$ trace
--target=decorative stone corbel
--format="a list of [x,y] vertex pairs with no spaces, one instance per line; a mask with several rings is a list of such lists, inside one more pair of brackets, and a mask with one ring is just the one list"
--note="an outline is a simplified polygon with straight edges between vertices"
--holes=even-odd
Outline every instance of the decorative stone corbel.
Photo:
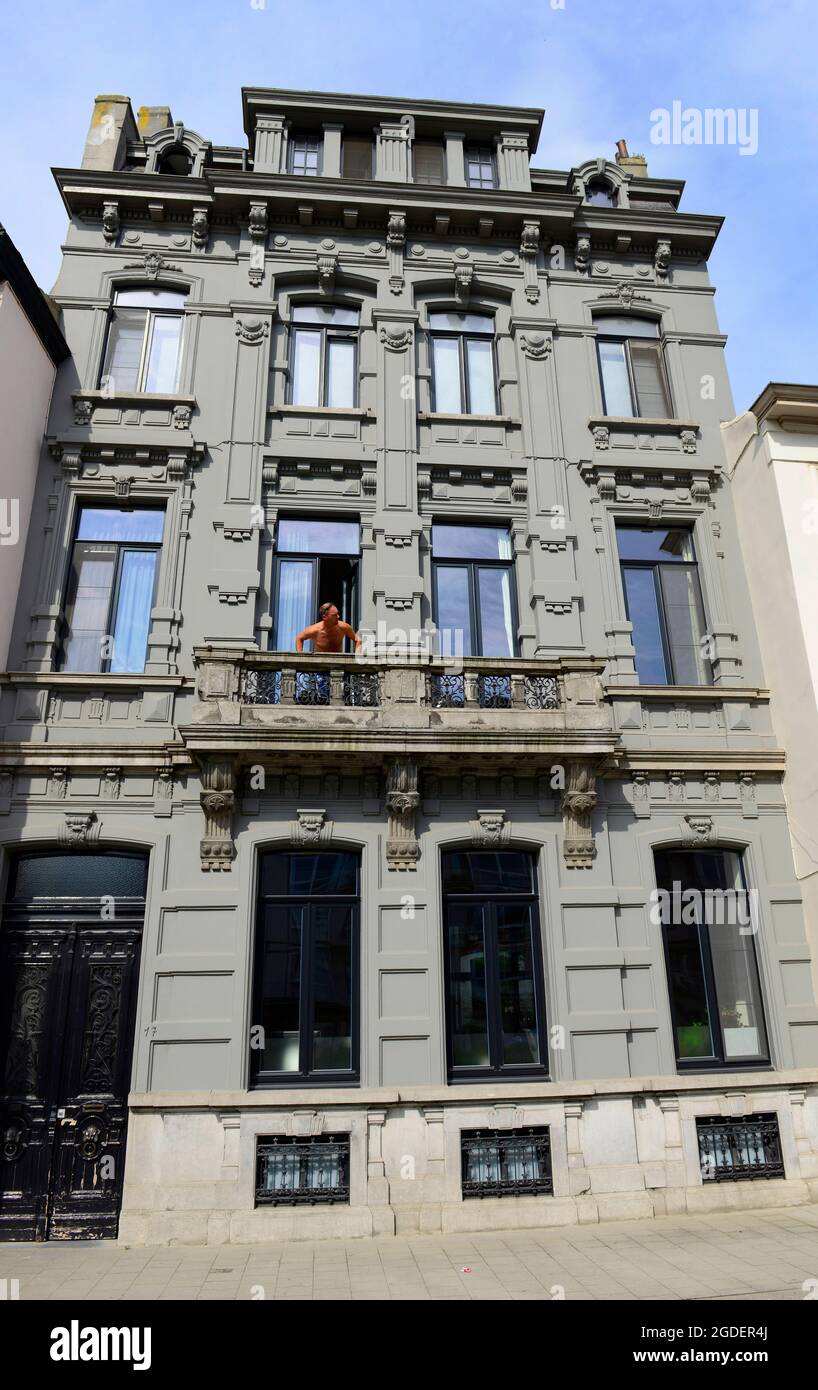
[[697,451],[697,439],[695,431],[686,429],[681,431],[679,436],[683,451],[688,454],[695,454]]
[[658,280],[664,280],[668,278],[669,272],[671,253],[671,243],[669,239],[659,239],[656,244],[654,263],[654,269],[655,275]]
[[454,268],[455,298],[458,303],[463,303],[467,302],[471,291],[471,287],[474,275],[474,266],[458,264]]
[[604,426],[593,426],[593,432],[594,449],[608,449],[610,444],[610,432],[608,427]]
[[521,237],[520,254],[524,272],[526,299],[533,304],[539,301],[540,295],[537,272],[537,258],[539,253],[541,228],[538,221],[526,220],[523,224]]
[[742,811],[743,817],[756,818],[758,814],[756,795],[756,774],[752,771],[744,771],[739,773],[738,780]]
[[94,811],[86,813],[67,813],[58,830],[58,842],[62,845],[69,848],[82,848],[94,843],[100,838],[101,826]]
[[648,771],[633,771],[631,775],[633,804],[635,814],[639,817],[650,817],[651,813],[650,790],[650,779]]
[[564,820],[564,839],[563,850],[566,867],[591,867],[596,851],[591,824],[592,813],[597,801],[595,769],[587,763],[576,762],[568,765],[566,786],[562,796],[562,808]]
[[231,762],[207,761],[202,769],[200,800],[205,819],[205,833],[200,843],[201,867],[203,871],[230,871],[235,852],[232,830],[232,821],[235,808],[235,770]]
[[120,231],[120,225],[119,203],[115,201],[103,201],[102,226],[104,239],[107,245],[115,245],[118,239]]
[[103,775],[101,785],[101,798],[107,800],[118,800],[120,796],[122,777],[122,768],[118,766],[105,768]]
[[583,234],[577,237],[575,247],[574,263],[576,272],[581,275],[587,275],[590,267],[591,249],[591,241],[590,236]]
[[506,813],[504,809],[484,810],[478,809],[477,819],[471,822],[472,838],[474,844],[484,848],[490,848],[507,843],[510,839],[511,828],[510,823],[506,819]]
[[80,426],[88,426],[91,422],[93,411],[92,403],[86,399],[81,398],[74,400],[73,406],[74,420],[75,425]]
[[209,237],[209,224],[208,209],[203,207],[194,207],[192,215],[192,241],[195,248],[199,250],[206,249]]
[[404,267],[404,261],[406,234],[406,214],[402,211],[390,211],[388,221],[386,238],[389,261],[389,287],[391,292],[395,294],[401,294],[405,286]]
[[547,357],[553,346],[553,338],[538,331],[520,334],[520,345],[523,352],[527,357],[537,360]]
[[330,293],[334,290],[337,265],[337,256],[333,254],[319,255],[317,263],[319,287],[322,293]]
[[297,845],[312,845],[328,842],[332,836],[333,822],[328,818],[326,810],[322,808],[296,809],[296,820],[291,823],[291,838],[293,843]]
[[252,243],[249,266],[248,277],[251,284],[256,287],[262,284],[264,276],[266,243],[268,231],[268,211],[266,203],[251,203],[250,208],[248,228]]
[[419,856],[419,846],[416,833],[416,815],[420,800],[418,788],[418,771],[416,763],[396,761],[387,771],[386,807],[388,816],[388,827],[386,849],[387,864],[390,869],[415,870]]
[[711,846],[717,843],[718,836],[711,816],[699,814],[689,814],[684,816],[680,826],[683,843],[687,846]]
[[65,799],[67,793],[68,779],[68,768],[63,766],[54,766],[49,769],[47,788],[47,796],[52,799]]

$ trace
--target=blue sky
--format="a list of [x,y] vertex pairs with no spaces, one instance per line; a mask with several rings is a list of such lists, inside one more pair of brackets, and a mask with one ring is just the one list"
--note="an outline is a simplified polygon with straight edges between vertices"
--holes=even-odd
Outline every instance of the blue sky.
[[[135,104],[167,104],[183,122],[216,143],[242,143],[240,86],[262,85],[543,106],[547,112],[536,164],[561,169],[601,153],[611,158],[619,136],[648,157],[651,173],[687,180],[683,210],[725,214],[726,224],[710,262],[737,409],[746,409],[768,380],[818,381],[814,347],[818,309],[815,244],[818,130],[818,7],[813,0],[686,0],[682,6],[661,6],[650,0],[464,0],[249,0],[142,0],[137,7],[92,0],[42,0],[5,7],[0,125],[0,217],[44,289],[51,288],[57,272],[66,219],[49,168],[79,164],[95,94],[125,92]],[[651,144],[651,113],[677,101],[688,107],[757,110],[758,152],[742,156],[737,146]]]

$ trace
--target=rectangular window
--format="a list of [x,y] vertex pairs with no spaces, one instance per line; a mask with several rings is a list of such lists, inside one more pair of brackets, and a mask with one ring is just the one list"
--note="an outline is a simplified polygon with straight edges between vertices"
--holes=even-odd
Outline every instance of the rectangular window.
[[494,352],[494,321],[491,316],[469,313],[447,312],[430,312],[433,408],[435,412],[497,415],[497,397]]
[[358,1077],[357,979],[358,975],[358,858],[350,853],[275,852],[264,855],[261,861],[256,950],[255,1018],[263,1027],[263,1048],[253,1051],[254,1085],[258,1087],[312,1080],[349,1084]]
[[343,177],[361,180],[367,180],[372,178],[373,170],[373,144],[371,139],[351,137],[343,139]]
[[322,142],[321,136],[315,134],[298,134],[290,136],[287,155],[288,173],[301,176],[314,176],[320,174],[320,165]]
[[328,1134],[301,1139],[279,1136],[257,1138],[256,1206],[349,1203],[349,1176],[350,1144],[349,1137]]
[[492,1075],[518,1077],[546,1075],[547,1055],[544,1044],[544,1009],[542,997],[542,966],[533,861],[529,855],[511,852],[454,852],[443,855],[444,920],[448,1007],[448,1048],[450,1081]]
[[604,315],[595,320],[598,332],[597,347],[604,411],[608,415],[628,418],[641,417],[664,419],[670,418],[671,411],[661,347],[658,339],[659,329],[655,321]]
[[444,152],[441,144],[434,142],[416,142],[413,147],[413,177],[415,182],[420,184],[439,185],[444,184]]
[[710,850],[667,850],[654,853],[659,909],[665,946],[674,1041],[680,1070],[760,1064],[770,1060],[754,943],[754,900],[745,888],[739,856],[731,852]]
[[184,311],[185,295],[163,290],[140,289],[116,291],[110,323],[100,387],[111,394],[131,392],[172,393],[177,392]]
[[762,1113],[735,1118],[709,1117],[696,1119],[702,1182],[710,1182],[779,1178],[786,1177],[782,1154],[778,1118],[775,1113]]
[[528,1127],[522,1129],[507,1131],[461,1131],[462,1193],[464,1199],[474,1198],[553,1194],[549,1128],[545,1127]]
[[464,152],[465,158],[466,179],[468,187],[492,189],[497,187],[495,159],[492,147],[488,145],[467,145]]
[[632,623],[637,673],[641,683],[662,685],[685,684],[708,684],[713,680],[710,665],[704,654],[705,620],[692,534],[688,529],[647,528],[617,526],[617,539],[628,620]]
[[357,619],[360,542],[360,525],[357,519],[316,518],[282,518],[278,521],[272,651],[295,651],[295,637],[317,619],[320,604],[331,601],[339,610],[341,618],[355,628]]
[[64,671],[134,673],[144,670],[165,516],[161,510],[114,509],[82,506],[72,553],[63,624],[60,667]]
[[333,305],[298,305],[293,308],[291,336],[291,404],[318,407],[353,408],[357,403],[357,359],[359,314],[357,309]]
[[516,617],[511,539],[507,528],[434,524],[432,531],[434,610],[443,653],[453,655],[516,656]]

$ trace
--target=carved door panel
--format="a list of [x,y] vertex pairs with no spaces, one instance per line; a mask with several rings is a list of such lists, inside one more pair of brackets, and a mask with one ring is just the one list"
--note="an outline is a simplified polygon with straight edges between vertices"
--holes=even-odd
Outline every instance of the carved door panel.
[[140,934],[126,930],[82,930],[78,933],[74,948],[52,1166],[48,1235],[52,1239],[115,1237],[117,1233],[124,1164],[128,1095],[138,975]]
[[0,1135],[0,1240],[100,1238],[116,1236],[123,1175],[127,1109],[141,934],[135,927],[109,927],[79,922],[68,923],[62,932],[17,928],[0,933],[0,981],[5,982],[0,1020]]
[[11,930],[0,933],[0,1240],[32,1240],[46,1237],[49,1181],[58,1093],[60,1059],[73,949],[72,931],[43,929],[34,932]]

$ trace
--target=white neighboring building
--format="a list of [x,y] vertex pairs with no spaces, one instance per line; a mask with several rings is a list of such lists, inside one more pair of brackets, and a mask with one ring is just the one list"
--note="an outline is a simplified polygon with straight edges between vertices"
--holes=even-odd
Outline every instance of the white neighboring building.
[[0,670],[6,667],[10,635],[45,427],[57,365],[70,355],[53,313],[5,229],[0,225],[0,444]]
[[769,383],[747,412],[722,426],[727,463],[754,609],[763,664],[771,689],[771,708],[775,729],[788,757],[784,783],[797,875],[802,887],[807,928],[813,945],[813,971],[818,943],[818,386]]

